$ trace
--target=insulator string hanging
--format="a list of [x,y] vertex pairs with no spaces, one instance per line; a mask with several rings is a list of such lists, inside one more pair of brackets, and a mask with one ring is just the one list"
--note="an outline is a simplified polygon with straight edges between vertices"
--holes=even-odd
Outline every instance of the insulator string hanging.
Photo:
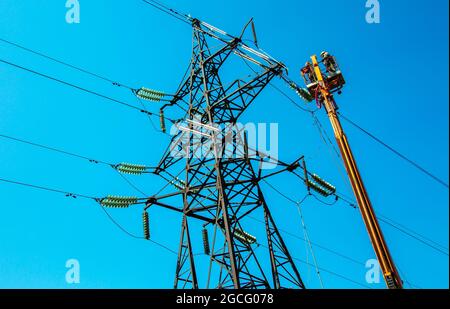
[[150,239],[149,221],[149,216],[147,211],[144,211],[143,214],[143,228],[144,238],[148,240]]
[[205,255],[209,255],[210,254],[210,250],[209,237],[208,232],[206,228],[203,228],[202,233],[202,237],[203,241],[204,251]]
[[288,85],[289,85],[289,87],[293,89],[299,97],[305,101],[310,102],[314,99],[307,89],[299,87],[298,85],[291,81]]
[[160,121],[161,131],[164,133],[166,133],[166,128],[165,119],[164,110],[162,109],[160,109]]

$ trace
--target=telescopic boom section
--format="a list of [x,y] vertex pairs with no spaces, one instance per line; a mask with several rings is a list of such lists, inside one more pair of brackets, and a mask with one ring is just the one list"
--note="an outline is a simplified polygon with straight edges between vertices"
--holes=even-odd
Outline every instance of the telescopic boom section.
[[365,224],[380,265],[384,278],[389,289],[399,289],[403,288],[401,279],[396,268],[376,217],[360,174],[357,165],[346,136],[342,128],[336,109],[336,105],[329,85],[321,70],[317,57],[315,55],[311,57],[315,75],[317,79],[317,85],[316,94],[320,94],[320,101],[324,104],[334,132],[345,166]]

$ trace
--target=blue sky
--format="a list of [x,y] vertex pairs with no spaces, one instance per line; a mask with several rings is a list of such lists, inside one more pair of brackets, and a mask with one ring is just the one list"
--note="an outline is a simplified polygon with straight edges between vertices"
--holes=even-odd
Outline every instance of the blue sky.
[[[168,4],[231,33],[238,33],[249,18],[254,17],[260,46],[289,67],[291,78],[300,82],[299,69],[310,55],[326,49],[336,55],[346,78],[347,84],[342,95],[336,98],[341,112],[448,182],[448,81],[448,1],[381,1],[381,24],[365,23],[365,1],[236,1],[181,1],[167,0]],[[97,204],[92,202],[0,183],[0,288],[172,288],[176,256],[150,243],[128,237],[109,221]],[[146,86],[171,92],[176,90],[190,57],[191,28],[137,0],[128,1],[81,0],[81,24],[67,24],[65,20],[65,1],[24,0],[20,1],[5,0],[0,3],[0,37],[21,44],[135,87]],[[106,101],[5,65],[0,63],[0,91],[2,95],[0,133],[56,147],[105,161],[156,164],[169,141],[167,136],[155,132],[143,115]],[[434,182],[344,122],[345,128],[376,211],[448,247],[448,189]],[[0,138],[0,177],[101,197],[110,194],[133,195],[137,194],[111,169]],[[272,89],[267,88],[243,117],[243,121],[279,123],[280,157],[289,162],[303,153],[307,158],[310,168],[337,186],[338,190],[350,196],[351,191],[334,157],[321,139],[308,114],[301,112]],[[349,256],[362,263],[375,257],[359,213],[342,203],[326,207],[310,198],[302,207],[312,241]],[[381,224],[392,254],[404,278],[419,288],[448,288],[448,256],[438,253],[388,226]],[[134,104],[134,99],[129,92],[0,42],[0,58],[73,82]],[[179,236],[180,216],[156,208],[151,214],[152,238],[176,250]],[[319,266],[365,284],[365,267],[315,247],[315,253]],[[302,232],[296,209],[266,186],[264,190],[279,227],[301,236]],[[133,233],[141,233],[141,210],[110,211],[115,219]],[[303,185],[290,175],[283,175],[273,180],[273,184],[295,199],[300,199],[306,193]],[[81,268],[81,284],[73,286],[65,282],[66,260],[78,258]],[[154,175],[131,179],[148,194],[156,192],[164,183]],[[325,288],[359,288],[356,284],[322,271]],[[311,261],[301,240],[286,235],[285,240],[293,255]],[[308,287],[317,288],[319,284],[313,269],[299,263],[299,268]],[[319,117],[331,138],[331,128],[323,112]],[[382,282],[371,287],[383,288]],[[279,80],[274,82],[287,89]]]

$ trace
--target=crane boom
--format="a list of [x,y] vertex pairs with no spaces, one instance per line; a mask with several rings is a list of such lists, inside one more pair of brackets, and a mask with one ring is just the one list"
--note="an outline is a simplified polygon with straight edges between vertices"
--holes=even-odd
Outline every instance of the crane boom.
[[336,105],[332,94],[326,81],[325,80],[318,62],[317,56],[313,55],[311,58],[315,76],[317,79],[317,87],[316,94],[320,90],[321,97],[332,126],[344,163],[348,175],[350,180],[353,191],[355,195],[366,227],[381,268],[386,284],[389,289],[399,289],[403,288],[401,279],[391,256],[366,190],[355,160],[346,136],[341,125],[336,109]]

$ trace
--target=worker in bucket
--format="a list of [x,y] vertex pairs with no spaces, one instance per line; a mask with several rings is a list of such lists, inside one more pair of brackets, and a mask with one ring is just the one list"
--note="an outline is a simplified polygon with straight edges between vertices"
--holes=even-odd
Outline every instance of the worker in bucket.
[[327,72],[331,75],[335,74],[337,71],[337,65],[334,57],[327,52],[326,51],[322,51],[320,55],[322,59],[322,61],[325,67]]
[[307,79],[311,84],[316,82],[316,77],[311,63],[310,62],[306,62],[304,66],[301,70],[301,74],[302,76],[307,78]]

